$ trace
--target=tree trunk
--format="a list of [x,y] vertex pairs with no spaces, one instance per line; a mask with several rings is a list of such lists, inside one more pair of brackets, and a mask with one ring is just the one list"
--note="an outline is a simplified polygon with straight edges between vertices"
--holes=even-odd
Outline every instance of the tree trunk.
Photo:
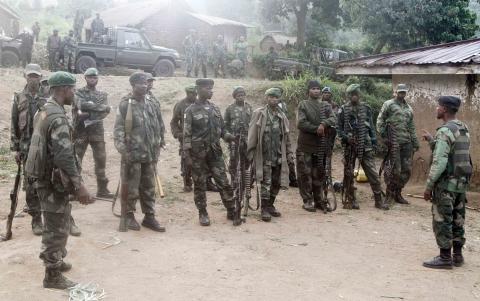
[[306,21],[308,9],[308,5],[309,1],[305,0],[302,0],[298,7],[295,7],[294,11],[295,13],[297,25],[297,48],[302,50],[305,46],[306,36]]

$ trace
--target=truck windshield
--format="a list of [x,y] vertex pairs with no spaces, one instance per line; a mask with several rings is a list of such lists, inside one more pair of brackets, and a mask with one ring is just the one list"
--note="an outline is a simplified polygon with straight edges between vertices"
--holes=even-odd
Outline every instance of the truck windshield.
[[148,42],[144,39],[142,35],[141,35],[137,32],[127,32],[126,30],[125,35],[125,47],[132,48],[137,48],[148,49],[149,47]]

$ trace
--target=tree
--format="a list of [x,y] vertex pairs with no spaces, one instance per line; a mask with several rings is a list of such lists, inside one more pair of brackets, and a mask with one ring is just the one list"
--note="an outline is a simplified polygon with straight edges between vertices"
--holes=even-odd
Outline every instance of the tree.
[[270,21],[278,21],[283,18],[286,19],[290,19],[293,15],[296,20],[297,45],[301,48],[305,45],[308,15],[313,13],[313,18],[322,19],[324,16],[324,22],[329,23],[338,23],[339,0],[261,0],[261,6],[262,15]]
[[468,8],[469,0],[405,0],[401,1],[395,0],[356,0],[348,1],[344,0],[342,4],[345,14],[345,18],[352,26],[357,27],[370,37],[375,46],[373,52],[378,53],[384,49],[389,50],[396,50],[467,39],[473,37],[478,27],[475,23],[476,17]]

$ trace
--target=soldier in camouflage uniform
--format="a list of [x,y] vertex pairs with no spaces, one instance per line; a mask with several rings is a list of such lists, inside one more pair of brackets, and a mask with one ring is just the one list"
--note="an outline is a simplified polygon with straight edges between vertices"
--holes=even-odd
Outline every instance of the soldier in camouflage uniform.
[[245,38],[246,37],[242,36],[238,39],[240,40],[235,44],[235,50],[236,58],[238,59],[242,62],[243,66],[243,73],[246,74],[245,70],[246,70],[247,61],[248,55],[248,44],[245,40]]
[[214,43],[213,48],[214,70],[215,78],[216,78],[221,75],[224,79],[226,77],[226,73],[225,69],[227,58],[227,47],[224,41],[224,39],[222,35],[218,35],[217,39]]
[[82,32],[84,25],[84,17],[83,13],[79,10],[77,10],[75,15],[74,22],[74,27],[73,25],[74,31],[74,37],[76,41],[81,42],[82,40]]
[[57,29],[54,29],[52,35],[48,37],[47,44],[46,49],[47,47],[49,62],[49,69],[54,72],[57,71],[58,67],[58,60],[59,62],[61,44],[62,42]]
[[[375,203],[375,207],[379,209],[388,210],[389,208],[384,199],[381,184],[378,173],[376,169],[374,155],[377,143],[372,117],[372,112],[370,107],[360,101],[360,86],[356,84],[352,84],[347,89],[348,101],[339,110],[337,122],[337,132],[344,148],[344,179],[353,179],[354,169],[349,167],[348,162],[353,161],[352,158],[356,158],[365,172],[374,195]],[[352,183],[351,187],[344,187],[347,201],[344,204],[344,209],[359,209],[359,205],[355,195],[355,190]],[[353,162],[353,167],[355,166],[355,162]]]
[[297,113],[297,127],[299,130],[296,155],[297,159],[297,173],[300,179],[299,184],[299,188],[300,194],[303,200],[303,208],[310,212],[314,212],[318,209],[327,210],[326,201],[323,196],[323,184],[325,181],[325,166],[328,143],[326,135],[329,128],[335,127],[336,123],[336,117],[330,105],[326,102],[320,99],[321,95],[320,84],[317,80],[312,80],[308,82],[308,94],[309,98],[300,102]]
[[69,72],[73,72],[75,69],[76,55],[76,51],[77,43],[75,39],[73,30],[69,30],[69,35],[64,38],[63,41],[63,56],[64,70]]
[[191,73],[196,64],[195,61],[195,51],[196,35],[196,31],[194,30],[190,30],[190,35],[186,36],[183,42],[184,52],[185,52],[186,68],[187,73],[186,74],[187,77],[191,77]]
[[411,175],[413,153],[419,150],[419,143],[416,135],[416,131],[413,118],[413,111],[410,105],[406,102],[405,98],[409,88],[403,84],[399,84],[396,90],[396,98],[386,101],[383,105],[377,120],[377,130],[388,146],[392,141],[387,140],[387,127],[391,125],[396,133],[396,137],[399,148],[393,169],[393,179],[386,178],[387,190],[387,196],[392,197],[397,203],[404,204],[408,204],[401,194],[402,190],[409,180]]
[[[473,168],[470,153],[470,137],[467,125],[456,118],[456,114],[461,104],[461,100],[453,96],[443,96],[438,99],[437,118],[445,123],[438,128],[435,138],[424,129],[424,138],[428,141],[433,152],[432,162],[424,194],[425,201],[432,201],[433,228],[438,246],[440,250],[440,255],[422,264],[426,267],[440,269],[452,269],[452,264],[458,267],[462,266],[464,262],[462,248],[465,243],[465,213],[466,193]],[[453,259],[451,252],[453,246]]]
[[194,68],[195,77],[198,77],[199,70],[201,69],[203,77],[206,78],[207,76],[207,72],[208,52],[208,48],[205,40],[205,36],[202,34],[199,39],[195,42],[195,70]]
[[[129,230],[140,231],[140,226],[136,220],[134,215],[137,199],[140,199],[141,208],[145,216],[141,225],[158,232],[164,232],[165,228],[159,224],[155,217],[155,189],[156,167],[163,143],[162,138],[162,118],[159,104],[148,97],[147,84],[148,75],[142,72],[135,72],[130,77],[130,83],[132,87],[132,92],[122,98],[117,110],[114,128],[114,143],[116,148],[122,156],[121,166],[122,178],[128,182],[128,196],[126,221]],[[132,123],[131,134],[127,137],[125,130],[127,111],[131,105],[132,119],[127,121]]]
[[[161,104],[159,100],[155,97],[152,91],[155,79],[151,73],[146,73],[147,77],[147,97],[152,101],[156,103],[160,109],[161,111]],[[163,119],[164,118],[160,115],[161,120],[160,121],[161,130],[160,128],[161,145],[161,148],[164,148],[165,144],[165,140],[164,136],[165,130],[165,125]]]
[[170,123],[171,130],[173,137],[179,141],[180,148],[179,149],[179,154],[181,158],[181,174],[183,178],[184,182],[184,191],[188,192],[192,191],[192,172],[191,168],[187,168],[185,162],[185,158],[183,148],[183,132],[184,114],[186,109],[195,102],[197,95],[196,90],[196,86],[192,84],[185,88],[186,97],[177,103],[174,106],[172,119]]
[[97,197],[108,198],[113,198],[112,194],[108,189],[108,184],[109,180],[106,176],[106,154],[103,119],[107,117],[110,112],[110,107],[107,100],[108,94],[102,91],[97,90],[98,78],[98,70],[94,68],[88,68],[84,74],[86,82],[86,86],[76,91],[76,97],[72,108],[72,112],[74,127],[74,138],[76,154],[81,165],[87,148],[90,145],[92,149],[95,166],[95,173],[97,181]]
[[186,165],[191,166],[194,185],[194,198],[195,204],[199,212],[199,221],[202,226],[210,226],[210,221],[206,207],[207,174],[211,173],[219,190],[223,204],[227,210],[227,219],[233,220],[234,216],[234,212],[233,191],[227,177],[225,163],[223,157],[223,152],[220,143],[220,138],[222,138],[227,142],[232,142],[235,138],[226,131],[225,125],[219,108],[209,100],[213,97],[213,91],[214,81],[210,79],[200,79],[196,81],[198,97],[194,104],[190,105],[185,112],[183,135],[184,142],[183,147]]
[[293,162],[293,155],[291,148],[289,134],[289,121],[283,112],[279,109],[278,104],[281,94],[281,90],[277,88],[271,88],[266,91],[266,95],[267,105],[254,111],[251,119],[248,136],[247,151],[247,158],[255,163],[255,176],[257,181],[261,186],[261,217],[263,221],[268,222],[274,217],[280,217],[281,213],[275,208],[274,203],[282,184],[286,185],[288,170],[288,162]]
[[[40,85],[42,74],[40,66],[36,64],[27,65],[24,73],[27,83],[23,90],[14,94],[13,103],[11,113],[11,150],[16,153],[15,159],[18,163],[22,163],[24,168],[30,146],[33,129],[33,124],[34,116],[39,109],[44,105],[48,97],[42,91]],[[35,190],[25,177],[23,187],[26,192],[26,201],[28,212],[32,217],[32,230],[35,235],[41,235],[43,226],[42,221],[40,203]]]
[[246,156],[246,147],[249,124],[252,116],[252,109],[251,105],[245,102],[246,94],[245,89],[239,86],[234,88],[232,95],[235,100],[235,102],[227,107],[224,116],[225,126],[227,131],[234,136],[237,137],[243,136],[243,141],[234,141],[229,144],[230,154],[229,170],[231,175],[232,182],[235,181],[237,170],[236,170],[238,159],[237,152],[237,148],[239,144],[243,146],[240,152],[240,156]]
[[101,18],[99,13],[96,13],[96,17],[91,23],[91,36],[92,38],[96,37],[100,37],[104,34],[105,28],[104,22]]
[[44,106],[40,108],[35,116],[32,140],[26,165],[26,175],[35,187],[40,201],[44,219],[44,226],[42,240],[42,249],[40,256],[46,268],[43,284],[44,288],[66,289],[77,284],[64,277],[61,273],[71,269],[72,265],[64,261],[67,254],[66,246],[71,220],[71,205],[69,201],[69,194],[74,194],[81,204],[88,204],[93,201],[83,183],[77,167],[73,144],[71,140],[72,129],[65,112],[64,105],[71,105],[74,99],[75,77],[68,73],[61,71],[51,75],[49,79],[52,95]]

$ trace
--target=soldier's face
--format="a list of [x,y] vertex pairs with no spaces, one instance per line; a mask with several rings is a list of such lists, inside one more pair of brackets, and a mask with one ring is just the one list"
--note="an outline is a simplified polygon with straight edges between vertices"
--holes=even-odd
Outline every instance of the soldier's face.
[[267,102],[270,107],[275,108],[278,106],[279,102],[279,98],[275,96],[269,95],[267,97]]
[[440,105],[437,105],[437,119],[443,119],[446,111],[445,109],[446,108]]
[[237,93],[235,97],[235,100],[239,102],[244,102],[246,97],[246,94],[242,92],[238,93]]
[[197,93],[198,91],[198,97],[201,99],[211,99],[213,96],[213,86],[209,85],[210,86],[198,87]]
[[359,101],[359,97],[358,93],[354,93],[350,96],[352,97],[350,98],[352,103],[357,104]]
[[314,99],[318,99],[320,97],[321,93],[321,91],[319,87],[314,87],[309,90],[309,96]]
[[406,95],[406,92],[397,92],[397,98],[401,100],[405,99]]
[[197,95],[197,93],[195,92],[187,92],[187,99],[190,101],[192,101],[196,99]]
[[153,80],[149,80],[148,82],[147,80],[147,91],[150,91],[153,87]]
[[30,74],[26,76],[27,84],[27,85],[30,89],[34,89],[37,90],[40,86],[41,76],[40,76],[36,74]]
[[145,81],[143,82],[135,83],[132,85],[133,89],[133,93],[139,96],[145,96],[147,92],[148,85],[147,81]]
[[322,98],[324,101],[328,101],[328,103],[331,99],[332,95],[333,94],[326,92],[322,94]]
[[98,76],[86,76],[85,78],[87,85],[87,86],[91,87],[95,87],[98,83]]
[[74,100],[75,86],[68,86],[64,87],[64,104],[66,105],[70,105],[72,104]]

